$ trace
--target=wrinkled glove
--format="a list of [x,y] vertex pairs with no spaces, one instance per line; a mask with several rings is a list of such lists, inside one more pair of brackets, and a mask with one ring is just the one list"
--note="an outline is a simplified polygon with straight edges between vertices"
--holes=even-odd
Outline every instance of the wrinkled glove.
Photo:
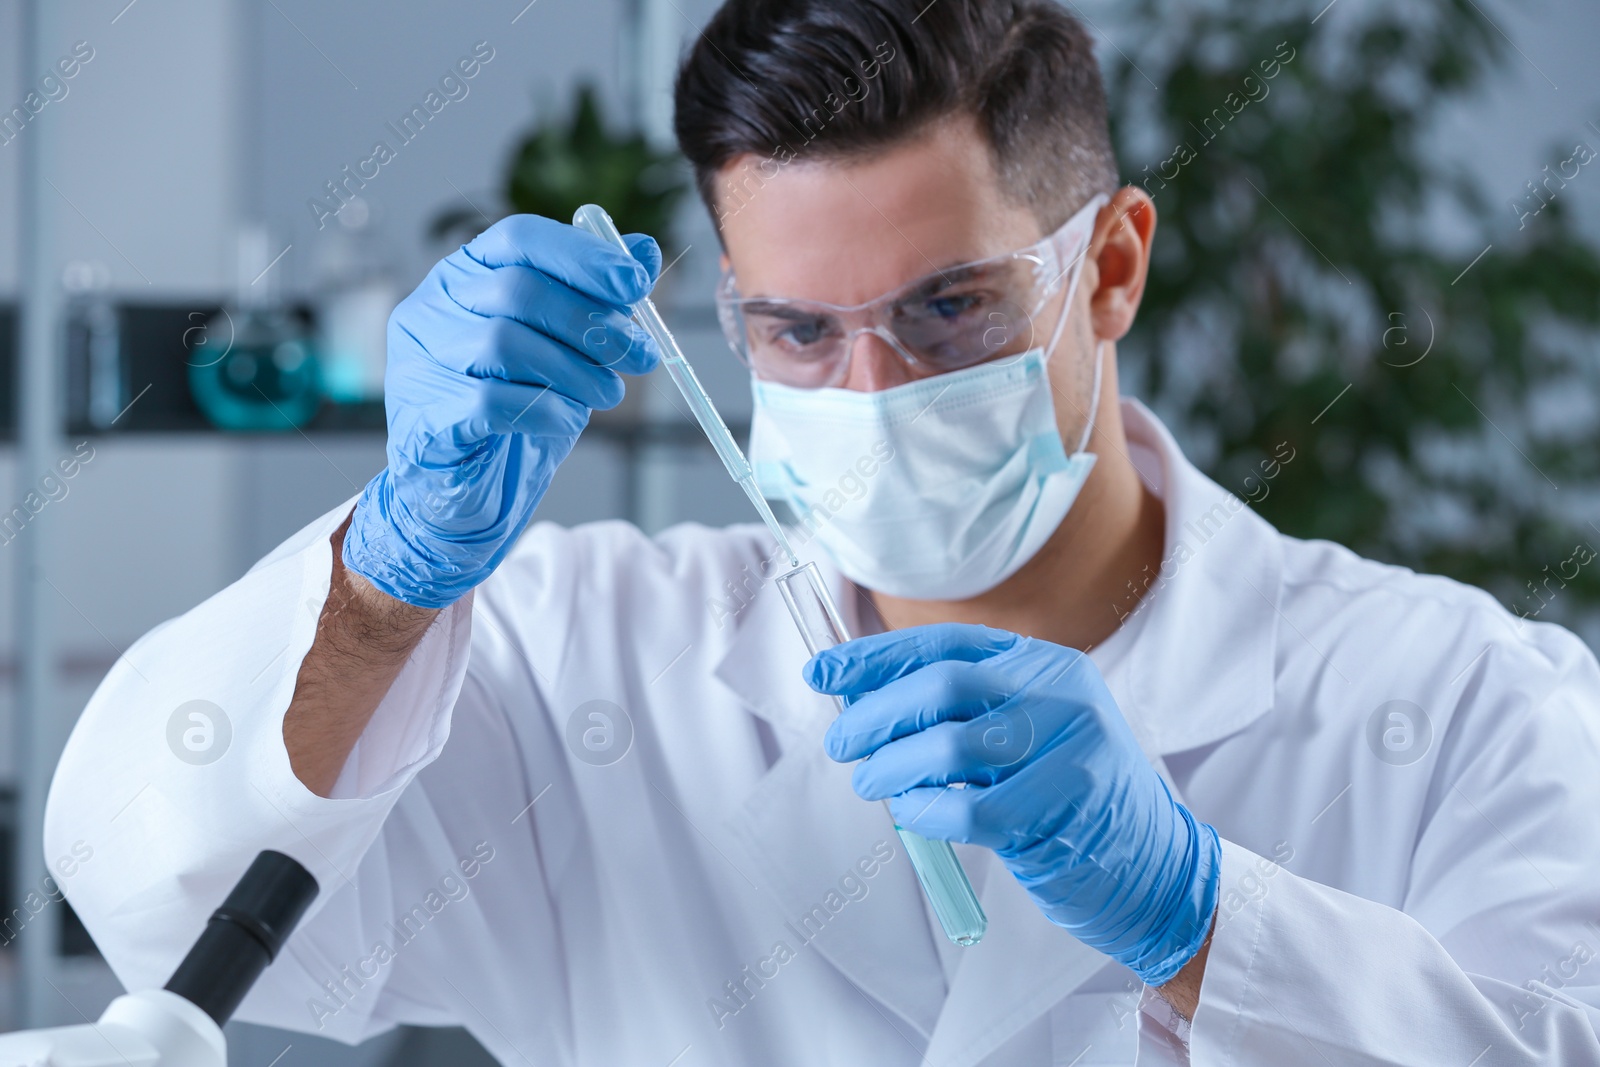
[[1047,917],[1081,940],[1131,968],[1149,986],[1165,984],[1199,950],[1210,928],[1220,879],[1220,845],[1216,832],[1179,805],[1143,753],[1090,658],[1075,650],[984,626],[942,623],[856,639],[823,651],[807,663],[804,677],[815,690],[844,697],[848,705],[825,734],[826,752],[837,762],[857,761],[853,787],[865,800],[889,799],[897,823],[928,837],[978,844],[993,849]]
[[644,374],[660,357],[653,341],[630,321],[627,307],[648,293],[660,271],[661,257],[654,239],[640,234],[627,237],[632,257],[591,234],[541,216],[509,216],[437,264],[389,318],[385,396],[388,430],[386,468],[364,488],[343,545],[343,562],[390,596],[420,607],[441,608],[455,601],[487,577],[508,553],[594,409],[613,408],[624,396],[619,373]]

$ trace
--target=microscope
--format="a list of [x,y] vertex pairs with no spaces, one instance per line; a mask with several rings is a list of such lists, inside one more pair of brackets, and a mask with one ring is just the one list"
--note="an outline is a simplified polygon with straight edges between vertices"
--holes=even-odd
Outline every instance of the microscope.
[[320,889],[312,875],[293,858],[271,850],[260,852],[226,898],[163,989],[132,992],[113,999],[97,1023],[0,1034],[0,1063],[7,1067],[226,1067],[226,1045],[222,1028],[266,967],[272,962]]

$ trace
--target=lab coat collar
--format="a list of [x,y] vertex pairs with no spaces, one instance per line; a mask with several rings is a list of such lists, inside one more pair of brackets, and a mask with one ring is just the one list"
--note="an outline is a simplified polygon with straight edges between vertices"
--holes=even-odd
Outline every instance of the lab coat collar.
[[[1107,680],[1148,755],[1162,756],[1203,746],[1240,731],[1269,710],[1273,701],[1282,558],[1281,535],[1236,494],[1218,485],[1187,460],[1165,426],[1139,400],[1123,399],[1121,409],[1131,459],[1149,488],[1164,501],[1165,541],[1161,567],[1137,585],[1149,584],[1141,601],[1130,601],[1124,626],[1134,626],[1134,639],[1117,678]],[[1270,490],[1270,480],[1258,476],[1257,483]]]
[[[1138,401],[1124,400],[1122,410],[1131,460],[1166,507],[1163,565],[1125,624],[1135,627],[1127,655],[1106,680],[1147,755],[1164,772],[1162,756],[1220,740],[1251,723],[1271,708],[1281,550],[1277,533],[1237,498],[1188,463],[1161,422]],[[1109,963],[1043,917],[1002,865],[990,854],[980,898],[991,923],[984,942],[964,952],[952,985],[940,1004],[943,982],[909,865],[885,864],[886,882],[873,890],[900,904],[898,917],[885,921],[883,909],[859,908],[850,927],[813,943],[849,980],[899,1014],[929,1040],[924,1058],[933,1067],[973,1067]],[[828,700],[773,680],[797,677],[805,656],[777,591],[766,587],[749,606],[715,674],[776,729],[783,754],[727,825],[780,904],[793,915],[810,907],[824,882],[846,868],[849,859],[891,830],[879,806],[857,801],[849,787],[849,768],[834,764],[821,752],[820,735],[835,711]],[[859,629],[856,590],[819,560],[848,624]],[[804,842],[828,855],[780,847],[780,842]]]

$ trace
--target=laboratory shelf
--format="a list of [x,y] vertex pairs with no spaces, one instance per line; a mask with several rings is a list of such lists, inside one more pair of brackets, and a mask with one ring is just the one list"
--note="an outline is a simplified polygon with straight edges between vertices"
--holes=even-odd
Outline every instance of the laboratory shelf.
[[[268,438],[299,434],[384,434],[386,425],[382,400],[355,404],[324,403],[315,415],[297,430],[249,431],[224,430],[210,423],[192,398],[187,377],[196,332],[217,309],[215,302],[197,301],[152,303],[119,302],[115,306],[121,351],[120,388],[127,405],[111,426],[97,426],[88,418],[89,364],[87,336],[81,320],[75,316],[66,325],[64,370],[65,404],[64,432],[77,437],[192,434],[237,438]],[[626,448],[711,448],[694,422],[671,409],[634,403],[632,395],[619,409],[594,413],[586,434]],[[14,303],[0,301],[0,443],[15,443],[17,432],[17,358],[20,322]],[[714,328],[714,315],[704,309],[679,307],[667,312],[674,323],[690,330]],[[735,415],[726,419],[730,430],[742,440],[748,432],[748,420]],[[294,309],[308,326],[313,322],[309,308]]]

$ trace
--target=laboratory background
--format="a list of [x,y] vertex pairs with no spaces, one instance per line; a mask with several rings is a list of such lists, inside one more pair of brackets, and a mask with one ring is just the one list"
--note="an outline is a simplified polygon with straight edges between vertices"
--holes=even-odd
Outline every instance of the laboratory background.
[[[139,636],[226,586],[286,536],[355,493],[384,465],[382,386],[385,317],[435,261],[505,214],[526,210],[566,220],[585,201],[606,205],[623,230],[654,233],[668,261],[655,300],[735,432],[743,435],[750,405],[746,374],[722,340],[712,305],[718,243],[672,146],[670,86],[677,59],[717,4],[699,0],[0,0],[0,602],[0,1029],[92,1021],[121,989],[65,903],[47,891],[38,829],[43,799],[62,742],[98,682]],[[1335,539],[1366,555],[1472,581],[1524,618],[1564,623],[1600,649],[1600,9],[1592,0],[1290,0],[1090,0],[1066,4],[1097,36],[1123,178],[1148,189],[1160,214],[1149,293],[1122,354],[1124,387],[1154,407],[1200,466],[1289,534]],[[654,532],[679,521],[747,522],[749,509],[659,370],[593,420],[536,515],[563,524],[622,517]],[[230,1062],[255,1067],[492,1062],[461,1032],[400,1029],[358,1047],[231,1023]]]

